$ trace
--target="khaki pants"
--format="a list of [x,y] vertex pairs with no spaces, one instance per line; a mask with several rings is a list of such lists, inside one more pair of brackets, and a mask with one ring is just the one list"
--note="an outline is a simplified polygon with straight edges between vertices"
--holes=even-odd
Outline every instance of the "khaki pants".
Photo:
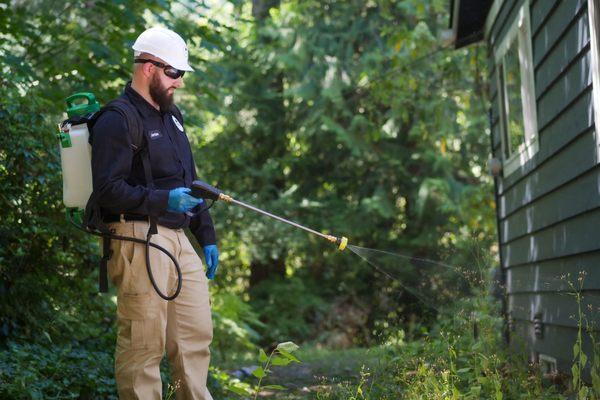
[[[169,302],[160,298],[153,288],[147,275],[144,245],[127,241],[111,240],[113,254],[108,264],[109,277],[118,289],[117,321],[118,333],[115,356],[115,374],[120,399],[162,399],[162,386],[159,368],[165,349],[171,366],[173,386],[177,388],[176,399],[213,400],[206,386],[210,357],[209,345],[212,339],[212,326],[207,279],[201,261],[182,229],[171,229],[159,226],[158,233],[151,238],[153,242],[163,247],[175,256],[181,267],[183,282],[181,292],[175,300]],[[176,286],[177,275],[173,264],[166,254],[150,247],[150,259],[154,279],[163,293],[171,294]],[[145,239],[149,223],[142,221],[121,222],[108,224],[115,234]]]

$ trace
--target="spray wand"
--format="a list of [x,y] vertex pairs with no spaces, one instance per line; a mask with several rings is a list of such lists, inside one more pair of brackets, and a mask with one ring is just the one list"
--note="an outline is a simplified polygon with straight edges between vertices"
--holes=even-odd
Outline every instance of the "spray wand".
[[273,214],[238,200],[224,193],[220,190],[202,181],[197,180],[192,183],[192,190],[191,195],[198,198],[210,199],[214,201],[221,200],[228,203],[232,203],[245,208],[287,224],[306,231],[310,233],[321,237],[337,245],[339,250],[344,250],[348,243],[348,239],[345,237],[336,237],[332,235],[325,234]]

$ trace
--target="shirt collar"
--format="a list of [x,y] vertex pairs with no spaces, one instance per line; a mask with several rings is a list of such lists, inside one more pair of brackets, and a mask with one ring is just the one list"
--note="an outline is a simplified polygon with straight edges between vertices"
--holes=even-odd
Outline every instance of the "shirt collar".
[[136,91],[131,86],[131,81],[127,81],[124,91],[125,94],[142,115],[145,118],[153,116],[162,116],[165,114],[154,107],[143,97]]

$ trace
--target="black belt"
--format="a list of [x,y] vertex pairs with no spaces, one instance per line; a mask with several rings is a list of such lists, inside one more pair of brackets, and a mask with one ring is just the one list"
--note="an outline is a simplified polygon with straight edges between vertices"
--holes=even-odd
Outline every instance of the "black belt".
[[[148,216],[132,214],[122,214],[124,220],[127,221],[148,221]],[[103,219],[105,223],[119,222],[121,221],[121,215],[108,215],[103,217]]]

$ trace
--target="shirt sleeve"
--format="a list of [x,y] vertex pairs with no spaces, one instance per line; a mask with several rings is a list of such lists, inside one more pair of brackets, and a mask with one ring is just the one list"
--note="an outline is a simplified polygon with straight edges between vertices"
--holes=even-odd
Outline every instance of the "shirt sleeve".
[[150,189],[144,186],[128,184],[127,180],[130,175],[133,158],[133,152],[131,146],[131,136],[128,131],[127,123],[124,117],[118,111],[108,110],[99,117],[93,128],[92,162],[93,190],[98,193],[98,204],[105,210],[111,213],[117,214],[126,212],[136,214],[153,216],[157,217],[165,213],[168,202],[169,190],[155,189]]
[[[201,246],[216,244],[216,233],[212,219],[208,210],[208,206],[205,198],[203,202],[195,208],[196,215],[190,220],[190,229],[198,241]],[[197,179],[195,166],[192,159],[192,172],[193,180]]]
[[213,244],[216,244],[216,234],[213,222],[208,210],[208,206],[205,201],[195,208],[196,215],[190,220],[190,229],[202,247]]

